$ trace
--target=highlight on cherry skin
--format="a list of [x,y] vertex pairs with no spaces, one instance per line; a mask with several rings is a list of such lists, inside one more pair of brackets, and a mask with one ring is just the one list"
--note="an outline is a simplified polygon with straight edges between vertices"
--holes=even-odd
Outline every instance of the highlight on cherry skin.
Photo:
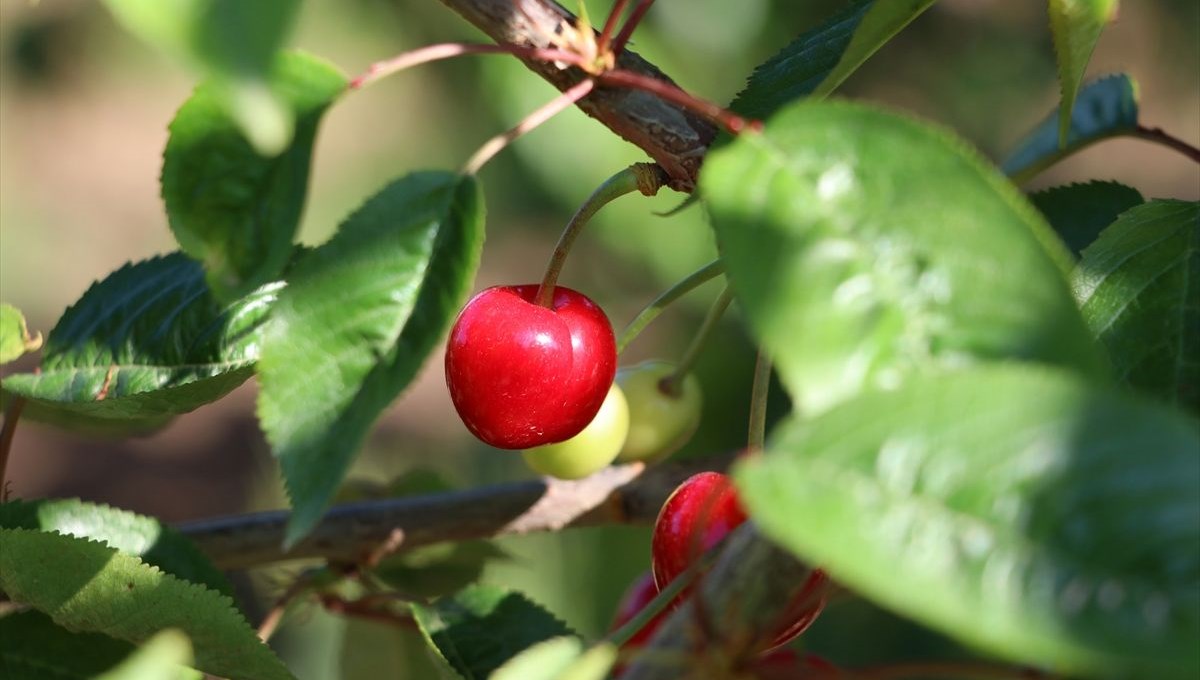
[[[657,586],[662,589],[692,565],[703,553],[712,548],[747,519],[731,479],[726,475],[715,472],[701,472],[685,480],[671,495],[660,510],[652,535],[652,569]],[[772,639],[763,649],[777,647],[797,637],[813,623],[825,606],[829,582],[823,570],[814,569],[786,611]]]
[[595,473],[611,464],[616,458],[625,440],[629,428],[630,412],[621,387],[614,383],[595,417],[580,433],[564,441],[525,450],[522,454],[527,465],[539,473],[563,479],[579,479]]
[[467,428],[483,442],[502,449],[526,449],[567,440],[581,432],[594,418],[606,398],[615,375],[617,360],[615,340],[610,322],[598,305],[581,293],[562,286],[556,286],[550,309],[533,303],[539,284],[489,287],[473,297],[460,312],[450,332],[445,359],[446,382],[455,408]]
[[623,389],[630,408],[630,428],[624,447],[617,458],[618,462],[646,461],[655,462],[670,456],[691,438],[700,424],[703,399],[699,381],[692,373],[688,373],[672,388],[666,381],[676,374],[677,368],[674,364],[660,360],[650,360],[617,370],[616,381]]

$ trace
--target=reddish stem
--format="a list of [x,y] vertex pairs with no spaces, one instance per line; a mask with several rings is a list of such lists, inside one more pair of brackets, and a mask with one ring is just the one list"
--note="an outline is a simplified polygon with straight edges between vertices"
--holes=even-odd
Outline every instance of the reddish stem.
[[381,609],[371,606],[371,602],[363,600],[347,600],[333,595],[325,595],[320,598],[321,605],[328,611],[332,613],[375,621],[404,628],[416,628],[415,621],[409,616],[397,614],[387,609]]
[[614,55],[619,55],[623,50],[626,44],[654,0],[641,0],[635,8],[630,16],[613,42],[611,49]]
[[416,65],[472,54],[510,54],[518,57],[551,62],[560,62],[581,67],[586,63],[581,56],[572,52],[556,49],[527,47],[507,44],[494,45],[488,44],[454,43],[442,43],[427,46],[398,55],[390,59],[374,63],[362,74],[352,80],[348,86],[352,89],[359,89],[373,82],[389,75]]
[[629,0],[616,0],[607,18],[597,42],[597,53],[603,55],[606,51],[613,32],[616,28],[616,24],[628,5]]
[[591,78],[586,78],[543,106],[528,115],[514,127],[490,139],[482,145],[463,167],[463,174],[474,174],[497,153],[514,140],[537,127],[558,113],[564,110],[587,95],[595,87],[595,81]]
[[1184,155],[1194,162],[1200,163],[1200,150],[1184,141],[1169,134],[1161,128],[1153,128],[1140,125],[1136,128],[1134,136],[1161,144]]
[[732,134],[737,134],[745,130],[757,131],[761,129],[761,122],[754,120],[748,120],[713,103],[698,98],[670,83],[633,72],[618,69],[598,74],[597,79],[601,84],[620,86],[645,91],[656,95],[667,101],[696,112],[722,125]]

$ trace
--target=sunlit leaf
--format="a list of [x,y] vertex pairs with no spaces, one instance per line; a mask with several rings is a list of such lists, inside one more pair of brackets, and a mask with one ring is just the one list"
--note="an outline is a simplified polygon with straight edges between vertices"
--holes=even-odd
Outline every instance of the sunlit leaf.
[[271,87],[269,76],[272,61],[289,32],[299,5],[298,0],[111,0],[104,0],[113,14],[126,29],[153,46],[214,80],[222,102],[261,154],[274,155],[283,150],[291,139],[294,121],[289,107]]
[[1058,60],[1059,79],[1062,93],[1058,122],[1058,141],[1060,146],[1067,145],[1069,131],[1073,126],[1072,111],[1077,93],[1093,51],[1103,29],[1116,15],[1119,0],[1048,0],[1050,24]]
[[1060,365],[1100,379],[1106,371],[1066,284],[1073,259],[1040,216],[1003,176],[946,132],[906,118],[848,103],[802,102],[786,108],[769,120],[763,133],[742,136],[707,159],[700,180],[731,285],[754,333],[774,357],[779,373],[802,413],[816,413],[866,387],[896,385],[911,374],[957,368],[985,361],[1025,361]]
[[1108,350],[1118,380],[1200,415],[1200,203],[1169,200],[1155,200],[1128,210],[1110,226],[1085,250],[1072,278],[1073,289],[1090,328]]
[[259,417],[281,466],[294,509],[287,531],[288,545],[308,534],[333,497],[366,434],[380,413],[407,386],[445,331],[470,290],[483,242],[483,205],[474,179],[449,173],[425,172],[409,175],[387,186],[344,222],[335,237],[296,264],[274,308],[264,339],[260,364]]
[[186,634],[195,647],[196,669],[235,680],[268,680],[293,678],[276,656],[259,639],[228,597],[180,579],[98,542],[53,533],[15,529],[0,529],[0,588],[13,601],[47,613],[58,625],[75,632],[101,632],[114,638],[141,644],[163,629],[174,628]]
[[176,630],[164,630],[148,640],[143,646],[113,669],[97,677],[96,680],[203,680],[203,674],[187,667],[192,661],[192,651],[190,642],[184,634]]
[[0,303],[0,364],[12,361],[29,352],[35,351],[41,347],[43,340],[40,332],[35,336],[31,336],[28,330],[24,316],[16,307],[5,303]]
[[771,440],[766,457],[747,459],[734,470],[741,496],[761,530],[774,541],[821,567],[850,589],[901,614],[989,652],[1074,677],[1195,678],[1200,670],[1195,640],[1200,639],[1200,434],[1196,421],[1123,393],[1100,389],[1057,369],[1004,365],[916,378],[894,391],[865,393],[814,419],[786,426]]
[[87,503],[77,499],[42,499],[33,501],[13,501],[0,504],[0,528],[39,530],[101,541],[123,553],[134,556],[181,579],[202,585],[226,595],[233,596],[232,587],[224,575],[214,567],[209,559],[178,531],[154,518],[100,504]]
[[1107,138],[1132,132],[1137,129],[1139,112],[1137,85],[1127,74],[1116,74],[1091,82],[1080,92],[1069,121],[1069,128],[1064,142],[1060,144],[1058,122],[1062,108],[1057,109],[1030,132],[1004,162],[1002,168],[1018,184],[1022,184],[1056,162],[1082,148]]
[[293,253],[293,240],[304,208],[315,134],[324,111],[345,88],[345,78],[334,68],[320,59],[299,52],[280,55],[272,74],[272,85],[297,122],[292,142],[277,155],[263,157],[248,142],[224,108],[216,81],[205,81],[182,106],[169,127],[170,135],[164,154],[161,187],[170,225],[183,251],[204,264],[210,286],[221,300],[233,299],[277,278]]
[[180,252],[124,266],[90,288],[75,304],[66,310],[46,340],[40,373],[11,375],[2,381],[5,400],[18,395],[27,400],[23,416],[73,429],[120,433],[144,431],[163,425],[173,417],[220,398],[249,378],[258,355],[260,328],[282,283],[268,284],[226,306],[218,303],[207,288],[201,266]]

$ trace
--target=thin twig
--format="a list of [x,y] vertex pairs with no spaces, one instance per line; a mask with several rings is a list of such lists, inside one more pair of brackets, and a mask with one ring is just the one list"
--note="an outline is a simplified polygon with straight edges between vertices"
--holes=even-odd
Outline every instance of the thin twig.
[[310,571],[301,574],[293,581],[285,591],[275,602],[258,627],[257,634],[260,640],[265,643],[269,641],[279,626],[292,600],[305,590],[311,585],[314,572]]
[[623,15],[630,0],[616,0],[613,5],[606,20],[601,33],[597,40],[597,52],[602,55],[608,50],[608,46],[619,19]]
[[617,342],[618,353],[622,353],[630,343],[670,305],[699,286],[724,273],[724,266],[718,258],[712,261],[673,285],[653,300],[635,316],[623,330]]
[[427,46],[398,55],[392,58],[374,63],[362,74],[352,80],[349,84],[350,89],[360,89],[389,75],[417,65],[472,54],[508,54],[524,58],[581,66],[585,63],[580,55],[564,50],[548,48],[540,48],[503,44],[442,43]]
[[1133,136],[1145,140],[1154,142],[1175,150],[1187,157],[1194,162],[1200,163],[1200,149],[1172,135],[1157,127],[1152,128],[1138,124]]
[[696,97],[669,82],[637,73],[618,69],[599,74],[597,78],[601,84],[620,86],[652,93],[669,102],[693,111],[723,126],[732,134],[737,134],[747,130],[752,131],[761,130],[761,122],[744,118],[711,102]]
[[7,500],[8,496],[7,465],[17,425],[26,401],[23,397],[16,396],[12,398],[5,412],[3,425],[0,429],[0,500]]
[[571,218],[562,232],[549,261],[534,301],[538,305],[551,308],[556,285],[563,266],[575,240],[592,217],[604,206],[619,197],[637,191],[652,197],[662,185],[666,178],[656,171],[657,166],[646,163],[638,163],[619,171],[600,185],[585,201]]
[[708,311],[692,341],[679,361],[674,372],[662,380],[661,386],[669,394],[679,395],[683,381],[694,366],[716,326],[733,300],[732,291],[727,284]]
[[610,524],[639,524],[653,522],[664,500],[686,477],[703,470],[724,470],[732,456],[646,466],[640,463],[613,466],[582,480],[535,479],[519,482],[485,486],[463,491],[358,502],[333,507],[308,537],[286,553],[281,549],[289,512],[275,511],[221,517],[184,524],[180,528],[221,569],[245,569],[290,559],[321,558],[357,564],[366,559],[399,530],[404,538],[395,548],[400,551],[444,541],[457,541]]
[[772,362],[764,350],[760,348],[756,360],[752,387],[747,445],[750,451],[759,451],[764,449],[766,425],[767,403],[772,366]]
[[[606,126],[616,134],[642,149],[662,167],[670,178],[669,186],[677,191],[690,192],[694,187],[706,150],[716,137],[717,129],[706,118],[660,98],[647,98],[643,93],[624,88],[598,88],[593,94],[578,103],[580,109]],[[569,35],[578,28],[574,17],[558,4],[549,0],[440,0],[498,43],[547,48],[558,47],[563,35]],[[552,63],[523,58],[524,65],[563,92],[585,77],[576,69],[560,69]],[[657,68],[627,48],[616,60],[616,68],[667,82],[669,78]]]
[[497,153],[510,143],[524,134],[532,130],[586,96],[595,87],[595,81],[588,77],[538,109],[528,115],[514,127],[488,140],[479,149],[464,165],[462,170],[464,174],[475,174]]
[[350,617],[365,619],[396,626],[403,628],[415,628],[416,624],[411,616],[394,612],[387,608],[378,608],[372,605],[373,601],[366,598],[359,600],[350,600],[332,595],[323,595],[319,600],[323,608],[332,613]]
[[635,8],[630,17],[623,26],[613,43],[611,48],[614,53],[619,55],[623,50],[635,30],[650,7],[654,0],[641,0]]

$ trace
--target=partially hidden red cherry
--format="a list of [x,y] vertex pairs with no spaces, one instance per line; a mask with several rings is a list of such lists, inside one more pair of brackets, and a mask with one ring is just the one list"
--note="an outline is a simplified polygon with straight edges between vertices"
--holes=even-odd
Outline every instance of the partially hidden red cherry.
[[[630,621],[658,595],[660,591],[657,586],[652,572],[648,569],[634,581],[622,596],[609,631],[615,631]],[[666,608],[636,632],[623,646],[627,648],[637,648],[643,646],[651,638],[670,610]]]
[[[664,504],[657,518],[652,538],[652,566],[656,584],[661,590],[691,566],[705,552],[714,546],[747,519],[731,480],[724,474],[713,472],[701,472],[687,479],[674,491]],[[810,626],[824,608],[828,583],[825,573],[817,568],[811,574],[782,617],[783,622],[767,648],[773,648],[783,644],[799,635]]]
[[555,289],[551,309],[533,303],[539,285],[491,287],[477,294],[465,305],[451,329],[445,360],[447,386],[456,409],[468,429],[484,442],[502,449],[524,449],[562,441],[577,435],[590,423],[602,405],[614,378],[617,363],[615,341],[611,325],[601,308],[581,293],[561,286]]

